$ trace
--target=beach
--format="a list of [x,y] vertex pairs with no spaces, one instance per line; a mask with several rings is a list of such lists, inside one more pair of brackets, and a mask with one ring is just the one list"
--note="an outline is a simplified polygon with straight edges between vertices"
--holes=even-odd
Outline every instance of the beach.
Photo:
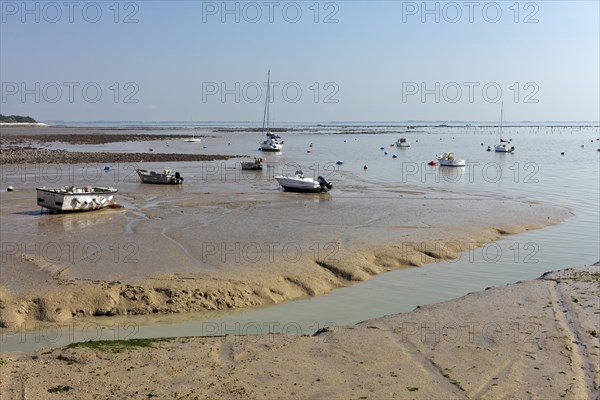
[[210,398],[386,399],[473,398],[593,399],[599,396],[599,324],[600,266],[596,265],[546,273],[538,279],[488,289],[442,303],[418,307],[414,311],[365,321],[356,325],[322,330],[311,336],[296,336],[292,330],[287,334],[157,339],[122,342],[87,343],[26,353],[4,353],[1,357],[1,390],[7,399],[34,398],[78,398],[82,399],[139,398],[191,399]]
[[[236,136],[204,135],[207,145],[216,150],[198,150],[183,154],[172,148],[184,141],[173,141],[175,133],[159,130],[150,134],[135,129],[127,135],[158,135],[150,143],[162,151],[137,153],[138,142],[118,142],[111,152],[96,152],[96,157],[86,163],[67,164],[62,158],[47,158],[45,163],[3,164],[2,183],[17,188],[14,192],[2,193],[2,284],[0,288],[0,326],[8,329],[34,327],[38,322],[65,323],[101,316],[147,315],[202,312],[254,307],[325,294],[335,289],[350,286],[391,270],[420,267],[429,263],[460,258],[461,254],[514,234],[554,225],[573,215],[568,208],[524,198],[515,198],[482,191],[455,192],[439,187],[390,182],[376,184],[350,170],[331,170],[335,188],[333,192],[308,196],[280,191],[273,177],[277,168],[294,168],[270,155],[261,174],[241,172],[235,155],[240,147],[222,145],[228,139],[236,146]],[[79,214],[41,215],[35,204],[35,187],[63,186],[86,180],[99,187],[118,186],[117,200],[124,208]],[[112,140],[123,140],[123,129],[87,129],[79,134],[65,133],[65,128],[16,128],[8,139],[29,146],[25,129],[35,139],[33,153],[59,152],[80,162],[89,151],[80,151],[88,143],[110,145]],[[175,165],[186,179],[183,186],[140,185],[134,169],[140,168],[161,170],[165,165],[152,157],[188,157],[205,161],[180,161]],[[119,157],[123,153],[132,162],[113,163],[104,171],[107,156]],[[69,141],[73,143],[65,151],[50,148]],[[43,142],[44,138],[61,138],[62,142]],[[292,144],[299,136],[289,135]]]

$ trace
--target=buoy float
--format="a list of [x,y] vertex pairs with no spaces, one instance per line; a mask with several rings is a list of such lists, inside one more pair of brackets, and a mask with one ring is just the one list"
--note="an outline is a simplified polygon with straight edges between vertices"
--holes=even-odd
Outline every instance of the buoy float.
[[380,150],[384,150],[384,147],[380,147]]
[[397,155],[393,155],[392,158],[397,158]]
[[584,148],[584,145],[581,145],[581,148]]
[[8,186],[7,188],[7,192],[11,192],[15,190],[14,189],[12,186]]
[[110,170],[110,166],[109,165],[105,165],[104,167],[104,171],[106,171],[106,172]]
[[561,152],[561,155],[564,155],[565,153],[566,152]]
[[341,160],[339,160],[335,163],[338,165],[342,165],[343,163],[343,161]]
[[311,153],[311,150],[307,150],[307,153]]
[[151,152],[154,150],[151,148],[148,150]]
[[365,170],[369,169],[368,168],[368,165],[364,165],[363,168]]
[[485,150],[489,152],[490,150],[491,152],[491,148],[489,145],[488,148]]
[[428,164],[428,165],[432,166],[436,166],[434,165],[438,164],[434,161],[430,161]]
[[385,150],[384,155],[387,155],[389,153],[386,151]]

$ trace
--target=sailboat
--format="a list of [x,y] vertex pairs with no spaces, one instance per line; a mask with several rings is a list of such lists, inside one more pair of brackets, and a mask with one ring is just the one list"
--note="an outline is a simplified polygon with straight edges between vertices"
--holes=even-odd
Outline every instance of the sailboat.
[[510,152],[514,152],[515,150],[514,146],[510,146],[510,141],[504,140],[502,138],[503,113],[503,101],[501,104],[500,129],[500,133],[499,131],[500,140],[500,144],[496,145],[495,146],[495,152],[502,152],[506,153]]
[[272,151],[279,152],[283,147],[283,142],[280,136],[274,134],[269,131],[270,104],[270,71],[269,69],[268,74],[267,91],[265,103],[265,107],[263,117],[263,123],[262,132],[266,134],[267,137],[264,141],[260,142],[261,150],[264,151]]

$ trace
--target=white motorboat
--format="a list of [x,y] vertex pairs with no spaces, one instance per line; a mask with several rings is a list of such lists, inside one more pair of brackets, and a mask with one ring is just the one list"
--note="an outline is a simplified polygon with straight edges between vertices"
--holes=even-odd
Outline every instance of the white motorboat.
[[436,157],[440,165],[440,166],[461,167],[466,165],[466,160],[463,160],[455,159],[454,153],[450,152],[446,153],[445,153],[441,156],[437,156],[436,154]]
[[397,148],[398,147],[402,147],[405,148],[410,147],[410,145],[406,140],[405,138],[401,138],[397,140],[395,144]]
[[183,178],[178,171],[174,173],[169,169],[164,169],[163,173],[158,173],[154,171],[150,171],[142,169],[136,169],[136,171],[142,182],[142,183],[163,184],[179,184],[183,183]]
[[194,138],[188,138],[183,141],[188,142],[195,143],[199,143],[203,140],[200,138],[192,137]]
[[262,132],[266,134],[267,137],[264,141],[260,142],[260,147],[262,151],[273,151],[277,152],[282,150],[283,146],[283,141],[280,136],[274,134],[269,131],[270,109],[270,69],[268,75],[267,87],[264,112],[263,117],[263,123]]
[[[495,145],[495,152],[502,152],[511,153],[515,151],[515,147],[510,145],[509,141],[507,145],[507,143],[500,143],[502,144]],[[501,142],[505,142],[507,141],[502,141],[501,139]]]
[[255,157],[254,161],[246,162],[241,162],[241,169],[244,170],[262,170],[262,164],[263,160],[264,159]]
[[43,208],[55,211],[89,211],[101,209],[110,205],[118,189],[110,187],[79,187],[71,186],[60,188],[36,188],[37,194],[37,204]]
[[500,129],[499,134],[500,140],[500,144],[494,146],[495,152],[511,153],[515,151],[515,147],[514,146],[510,146],[510,141],[504,140],[502,138],[503,116],[503,101],[501,104]]
[[332,189],[333,185],[325,180],[321,175],[316,179],[305,177],[302,171],[298,170],[293,177],[275,176],[275,178],[282,187],[287,191],[306,192],[326,192]]

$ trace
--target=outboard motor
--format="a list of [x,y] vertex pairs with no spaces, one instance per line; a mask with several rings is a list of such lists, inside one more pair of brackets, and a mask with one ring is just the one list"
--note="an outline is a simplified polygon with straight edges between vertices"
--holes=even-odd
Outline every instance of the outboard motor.
[[325,180],[322,176],[318,176],[317,180],[319,183],[322,189],[325,188],[328,190],[331,190],[333,186],[333,185]]
[[181,181],[182,183],[184,180],[182,176],[181,176],[179,172],[175,172],[175,177],[177,181]]

